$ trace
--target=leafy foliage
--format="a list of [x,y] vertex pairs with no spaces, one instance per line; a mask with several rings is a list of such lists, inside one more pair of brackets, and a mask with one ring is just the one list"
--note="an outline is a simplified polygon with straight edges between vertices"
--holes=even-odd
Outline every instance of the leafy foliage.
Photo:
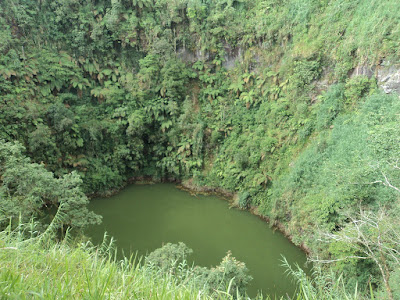
[[[119,188],[131,178],[142,176],[173,179],[193,178],[199,183],[239,193],[241,207],[257,206],[264,215],[283,225],[296,243],[306,243],[315,252],[323,251],[312,240],[316,225],[328,231],[340,230],[345,223],[344,210],[354,211],[359,203],[373,210],[383,205],[392,211],[398,198],[386,182],[399,187],[399,177],[396,171],[398,155],[398,106],[394,96],[379,94],[375,79],[362,76],[348,76],[356,66],[380,67],[398,62],[400,37],[398,12],[400,4],[397,0],[378,1],[234,0],[203,1],[197,0],[168,1],[164,0],[105,1],[62,0],[58,1],[5,0],[0,2],[0,120],[2,213],[15,217],[23,210],[23,218],[44,217],[47,211],[63,202],[70,213],[67,225],[83,226],[98,220],[92,215],[82,218],[87,200],[78,186],[87,194],[105,194]],[[372,268],[365,266],[357,271],[365,275]]]
[[203,289],[207,294],[217,296],[216,292],[222,290],[235,297],[244,296],[246,287],[252,279],[244,263],[237,261],[229,251],[217,267],[209,269],[204,267],[195,266],[191,272],[186,263],[187,255],[194,252],[183,243],[175,244],[169,243],[149,254],[145,259],[146,265],[161,271],[166,274],[173,274],[182,281],[189,281],[194,280],[196,286]]
[[47,215],[43,213],[60,207],[64,216],[62,223],[58,226],[64,230],[69,227],[78,228],[82,228],[90,224],[100,223],[101,217],[87,210],[88,199],[81,189],[82,181],[76,171],[59,178],[55,178],[53,173],[46,170],[43,165],[29,162],[31,160],[23,155],[24,148],[18,143],[5,143],[3,140],[0,144],[0,166],[2,175],[0,189],[0,225],[3,229],[12,219],[22,222],[26,222],[33,218],[47,219]]

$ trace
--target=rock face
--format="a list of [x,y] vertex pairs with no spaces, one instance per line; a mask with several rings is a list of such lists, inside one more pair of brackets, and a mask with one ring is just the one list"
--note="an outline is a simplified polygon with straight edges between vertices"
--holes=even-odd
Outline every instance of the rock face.
[[350,76],[350,77],[361,76],[365,76],[369,78],[373,77],[375,74],[375,67],[372,67],[364,65],[359,65],[353,70]]
[[[204,52],[200,50],[192,51],[188,49],[184,48],[180,48],[177,52],[178,57],[182,59],[183,61],[191,63],[195,63],[197,61],[206,61],[214,58],[209,52]],[[235,66],[236,62],[240,62],[243,58],[243,51],[241,47],[236,48],[232,48],[230,45],[226,44],[224,49],[226,54],[223,61],[222,66],[228,70],[232,69]]]
[[239,48],[234,48],[234,49],[229,45],[225,45],[225,49],[224,49],[226,53],[225,57],[225,61],[222,64],[222,66],[228,70],[232,69],[235,65],[237,61],[241,61],[242,59],[242,50],[239,46]]
[[193,63],[202,58],[196,51],[196,53],[189,50],[185,48],[178,49],[177,56],[185,62],[192,63]]
[[376,76],[378,83],[379,86],[383,89],[385,93],[391,93],[395,92],[399,94],[400,94],[400,67],[392,65],[393,66],[387,67],[382,67],[378,68],[376,72]]
[[[358,65],[350,74],[350,77],[361,76],[365,76],[369,78],[376,78],[379,87],[382,88],[385,93],[396,93],[400,95],[400,65],[394,65],[387,61],[383,61],[379,66]],[[233,49],[229,44],[225,44],[225,59],[221,65],[228,70],[232,69],[236,63],[243,60],[243,49],[239,47]],[[180,57],[183,61],[193,63],[199,60],[206,61],[213,58],[209,53],[203,53],[200,49],[194,52],[184,48],[177,50],[178,57]],[[257,54],[253,57],[257,62]]]
[[400,94],[400,66],[396,65],[392,65],[388,62],[383,62],[382,64],[376,67],[374,66],[359,65],[351,73],[350,77],[359,76],[365,76],[369,78],[374,77],[376,78],[379,87],[383,89],[384,92],[388,94],[394,92]]

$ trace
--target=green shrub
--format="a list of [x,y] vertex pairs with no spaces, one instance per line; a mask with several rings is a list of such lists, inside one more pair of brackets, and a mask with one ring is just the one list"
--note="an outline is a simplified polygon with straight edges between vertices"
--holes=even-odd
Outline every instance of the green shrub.
[[247,191],[239,193],[239,197],[238,204],[240,208],[244,209],[248,208],[249,204],[249,196],[250,196],[248,192]]
[[353,106],[365,96],[371,95],[376,89],[376,80],[373,78],[369,79],[365,76],[355,76],[355,77],[348,79],[345,86],[345,93],[344,91],[345,99],[345,104]]
[[333,121],[337,116],[344,108],[345,90],[344,84],[337,84],[330,87],[328,91],[320,96],[321,104],[320,102],[319,107],[316,113],[316,129],[320,131],[327,128],[332,125]]
[[154,251],[145,258],[145,265],[154,270],[163,274],[174,274],[175,278],[182,280],[184,282],[193,281],[196,287],[205,290],[207,294],[217,296],[219,291],[225,291],[236,298],[238,296],[244,296],[246,291],[246,287],[252,279],[244,263],[238,261],[232,256],[230,252],[225,256],[220,264],[214,268],[196,267],[191,267],[187,265],[187,256],[193,252],[185,244],[180,242],[179,244],[173,244],[169,243]]

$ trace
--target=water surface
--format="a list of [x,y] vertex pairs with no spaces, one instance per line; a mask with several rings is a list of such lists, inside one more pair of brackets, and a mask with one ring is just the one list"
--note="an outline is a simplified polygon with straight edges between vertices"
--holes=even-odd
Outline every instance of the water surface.
[[218,265],[229,249],[235,258],[245,263],[254,279],[248,289],[249,296],[255,296],[258,290],[262,290],[264,295],[292,295],[295,289],[292,279],[285,276],[285,270],[281,265],[282,254],[288,261],[303,266],[306,260],[305,254],[291,243],[280,233],[269,228],[267,223],[246,211],[230,208],[228,202],[215,196],[194,196],[178,189],[172,184],[156,184],[152,185],[133,185],[126,188],[113,197],[93,199],[90,205],[90,209],[103,216],[103,224],[90,228],[89,233],[95,243],[101,242],[105,231],[116,239],[117,248],[124,250],[126,255],[137,251],[139,255],[144,255],[162,246],[163,243],[172,242],[172,243],[183,242],[195,252],[188,258],[198,265],[209,267]]

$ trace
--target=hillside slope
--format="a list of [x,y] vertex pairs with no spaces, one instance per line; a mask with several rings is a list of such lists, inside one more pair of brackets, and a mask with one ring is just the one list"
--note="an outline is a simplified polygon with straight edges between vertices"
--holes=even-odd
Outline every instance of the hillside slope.
[[[196,184],[225,189],[238,194],[238,205],[244,208],[255,207],[273,223],[281,223],[295,243],[307,245],[313,255],[327,260],[347,262],[334,264],[335,271],[348,273],[350,288],[358,285],[365,294],[372,288],[381,289],[393,297],[399,272],[398,257],[377,249],[374,253],[390,255],[375,262],[372,256],[359,258],[365,247],[353,241],[349,243],[328,241],[329,247],[322,246],[314,234],[317,229],[329,234],[353,228],[352,218],[362,219],[365,212],[377,215],[382,211],[395,229],[398,225],[399,150],[399,92],[400,4],[397,0],[378,1],[372,0],[285,0],[173,0],[97,1],[65,0],[59,1],[5,0],[0,3],[0,115],[0,139],[5,142],[19,141],[25,146],[27,155],[60,179],[75,170],[83,180],[85,194],[99,194],[118,189],[130,178],[145,176],[168,179],[192,179]],[[398,252],[398,245],[390,243],[390,236],[384,245]],[[366,229],[372,242],[376,232]]]

